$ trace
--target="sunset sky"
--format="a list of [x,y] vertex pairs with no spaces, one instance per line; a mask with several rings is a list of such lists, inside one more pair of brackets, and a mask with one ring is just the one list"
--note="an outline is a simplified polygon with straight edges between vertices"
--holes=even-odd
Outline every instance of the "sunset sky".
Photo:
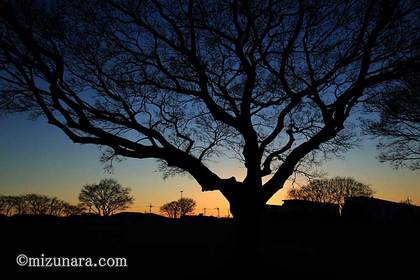
[[[182,189],[184,197],[190,197],[196,200],[198,205],[196,213],[202,212],[205,206],[207,214],[217,215],[217,211],[213,208],[220,207],[220,215],[227,216],[228,202],[217,192],[202,192],[198,184],[190,176],[179,176],[163,180],[161,175],[157,170],[157,164],[155,160],[144,160],[128,159],[116,164],[113,174],[104,173],[104,166],[98,161],[101,154],[97,146],[91,145],[82,145],[71,143],[61,131],[49,125],[43,120],[31,121],[20,115],[0,118],[0,194],[11,195],[30,193],[36,193],[55,196],[72,203],[77,203],[78,194],[83,184],[98,182],[102,178],[114,177],[124,186],[131,188],[136,200],[131,211],[145,211],[149,203],[159,206],[166,202],[178,199]],[[370,185],[375,191],[375,196],[379,198],[396,201],[400,201],[409,197],[415,204],[420,205],[420,172],[402,169],[395,170],[387,164],[379,163],[377,159],[378,152],[375,148],[375,142],[366,140],[360,143],[360,148],[356,148],[348,152],[343,159],[334,159],[323,166],[329,177],[338,176],[351,176],[357,180]],[[222,177],[234,176],[241,178],[241,170],[238,162],[224,161],[211,163],[211,167]],[[287,189],[283,189],[269,201],[273,204],[280,204],[286,193]],[[159,212],[156,206],[152,212]]]

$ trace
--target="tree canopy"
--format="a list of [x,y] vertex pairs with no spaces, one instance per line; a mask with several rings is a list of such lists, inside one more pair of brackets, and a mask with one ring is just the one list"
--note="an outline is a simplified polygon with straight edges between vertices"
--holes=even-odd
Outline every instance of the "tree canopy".
[[79,198],[80,202],[91,211],[95,212],[96,214],[104,216],[108,216],[113,214],[117,211],[126,209],[133,203],[134,199],[130,194],[131,189],[122,187],[116,180],[112,179],[103,179],[97,184],[90,184],[84,185],[80,193]]
[[[291,175],[297,172],[308,173],[306,168],[319,160],[318,155],[337,153],[352,146],[351,118],[360,103],[388,85],[399,83],[402,77],[419,69],[419,8],[415,0],[359,1],[279,1],[269,0],[247,1],[97,1],[0,1],[0,105],[4,112],[30,112],[34,116],[41,116],[60,129],[75,143],[94,144],[107,148],[104,159],[111,161],[119,156],[142,159],[157,158],[169,174],[180,171],[190,173],[205,191],[220,190],[229,201],[233,215],[237,218],[253,215],[280,189]],[[222,155],[239,159],[245,170],[244,179],[218,176],[206,162]]]
[[343,206],[346,197],[356,197],[361,196],[372,197],[374,192],[369,186],[359,182],[352,178],[348,177],[336,177],[329,179],[324,179],[312,180],[309,184],[305,185],[300,188],[293,188],[289,190],[288,195],[290,198],[325,203],[334,203]]
[[190,198],[182,198],[178,200],[170,202],[165,204],[160,207],[160,212],[161,212],[172,218],[177,218],[182,217],[191,213],[195,210],[196,206],[196,201]]
[[190,198],[182,198],[177,201],[180,211],[180,216],[182,217],[194,211],[196,207],[196,201]]
[[176,200],[171,202],[166,203],[160,207],[160,212],[165,214],[166,215],[171,218],[175,218],[179,217],[179,206]]
[[378,112],[379,116],[377,120],[368,122],[368,133],[382,140],[377,146],[381,152],[379,157],[382,162],[387,162],[391,164],[395,167],[407,167],[413,170],[420,170],[420,74],[410,75],[403,78],[400,83],[389,88],[387,92],[382,92],[375,96],[367,102],[368,111]]

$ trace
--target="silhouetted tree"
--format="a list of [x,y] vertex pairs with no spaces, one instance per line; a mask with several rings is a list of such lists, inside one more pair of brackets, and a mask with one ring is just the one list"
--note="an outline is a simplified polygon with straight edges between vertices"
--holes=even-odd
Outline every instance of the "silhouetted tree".
[[51,197],[48,202],[47,209],[47,213],[48,215],[61,216],[65,213],[63,213],[64,208],[67,203],[55,197]]
[[36,194],[28,194],[23,197],[23,198],[26,202],[27,208],[27,213],[30,214],[39,215],[43,215],[47,214],[49,209],[50,209],[50,199],[48,196]]
[[409,206],[413,205],[413,202],[412,201],[408,196],[405,200],[401,200],[400,203],[408,205],[411,205]]
[[7,201],[6,196],[1,195],[0,198],[0,214],[3,215],[8,215],[6,214],[5,214],[7,210]]
[[4,215],[9,216],[12,214],[13,214],[13,210],[15,206],[15,199],[13,196],[9,196],[1,195],[0,198],[0,214]]
[[177,218],[179,217],[180,209],[178,204],[177,201],[173,201],[163,205],[160,207],[160,211],[168,216],[168,217],[173,218]]
[[11,199],[11,203],[13,203],[13,206],[14,214],[28,214],[30,213],[28,205],[28,203],[26,195],[23,195],[19,196],[12,196]]
[[122,187],[116,180],[112,179],[103,179],[97,184],[92,184],[84,185],[79,196],[79,199],[81,203],[99,215],[106,216],[112,215],[115,211],[122,210],[126,209],[133,203],[134,199],[130,194],[131,189]]
[[174,218],[182,217],[194,211],[196,207],[196,203],[193,199],[189,198],[183,198],[176,201],[173,201],[165,204],[160,207],[160,211],[165,214],[169,217]]
[[196,203],[193,199],[189,198],[182,198],[177,201],[180,211],[180,216],[182,217],[194,211],[196,207]]
[[86,209],[82,203],[80,203],[77,205],[71,205],[67,203],[65,203],[62,211],[62,215],[65,216],[81,215],[82,214],[86,211]]
[[9,196],[0,195],[0,204],[1,214],[8,216],[10,216],[16,214],[31,214],[31,210],[29,204],[29,198],[33,197],[31,195]]
[[[203,191],[219,190],[230,203],[231,211],[245,240],[254,234],[265,204],[284,184],[291,175],[301,172],[310,173],[305,167],[318,162],[320,156],[339,152],[352,146],[350,116],[357,112],[357,105],[367,97],[388,85],[398,83],[402,77],[420,68],[418,5],[415,0],[363,1],[263,1],[111,1],[2,1],[0,5],[0,49],[1,107],[6,112],[31,112],[33,116],[41,115],[61,130],[75,143],[94,144],[109,148],[102,158],[110,163],[118,156],[142,159],[153,158],[160,160],[166,175],[187,171],[201,186]],[[234,177],[224,178],[211,170],[205,161],[220,155],[235,156],[244,164],[245,175],[242,181]]]
[[28,195],[12,196],[8,196],[0,195],[0,214],[8,216],[15,214],[49,215],[60,216],[78,215],[84,212],[85,210],[84,206],[80,204],[75,206],[70,204],[55,197],[49,197],[44,195],[34,194],[26,194]]
[[379,113],[379,120],[368,122],[369,133],[377,137],[382,140],[377,146],[381,151],[379,159],[383,162],[389,162],[395,167],[407,167],[413,170],[420,169],[420,76],[418,73],[414,75],[409,75],[402,80],[400,84],[390,87],[386,93],[382,92],[368,101],[368,110]]
[[336,177],[331,179],[313,180],[310,183],[299,188],[293,188],[289,190],[288,194],[290,198],[325,203],[334,203],[343,206],[345,197],[355,197],[362,196],[373,197],[373,190],[368,185],[358,182],[352,178],[346,177]]

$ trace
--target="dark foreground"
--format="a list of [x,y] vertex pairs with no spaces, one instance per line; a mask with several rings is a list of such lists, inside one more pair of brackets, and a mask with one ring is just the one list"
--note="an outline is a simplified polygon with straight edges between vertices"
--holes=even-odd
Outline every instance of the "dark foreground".
[[[0,217],[1,252],[1,276],[10,271],[17,273],[57,273],[114,272],[132,272],[136,279],[239,279],[242,275],[249,279],[368,279],[382,279],[386,278],[403,279],[419,276],[420,262],[420,230],[418,226],[410,225],[389,225],[336,222],[287,221],[268,222],[264,224],[259,256],[250,263],[244,265],[235,261],[233,220],[223,219],[193,217],[182,220],[170,220],[159,216],[127,213],[104,219],[90,216],[65,218],[34,216]],[[85,267],[59,268],[48,267],[40,268],[19,267],[16,263],[16,257],[22,253],[30,257],[72,257],[91,257],[94,261],[101,257],[126,257],[128,267],[114,268]]]

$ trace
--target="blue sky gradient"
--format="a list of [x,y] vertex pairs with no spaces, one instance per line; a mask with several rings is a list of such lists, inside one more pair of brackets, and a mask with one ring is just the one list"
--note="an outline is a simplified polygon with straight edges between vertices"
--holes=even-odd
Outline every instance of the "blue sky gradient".
[[[112,177],[116,179],[123,185],[131,188],[136,199],[132,210],[139,211],[144,211],[149,203],[158,206],[166,202],[178,199],[182,189],[184,196],[194,198],[198,203],[197,213],[202,212],[205,206],[207,214],[216,214],[216,207],[222,208],[221,215],[227,215],[228,203],[218,192],[210,192],[202,193],[197,183],[189,176],[178,176],[163,180],[161,174],[157,170],[158,163],[154,160],[146,160],[128,159],[116,164],[113,174],[104,173],[104,166],[99,160],[101,153],[98,146],[73,144],[61,131],[42,120],[32,121],[27,119],[22,115],[13,115],[6,117],[0,118],[0,193],[9,195],[31,193],[37,193],[55,196],[73,203],[77,203],[78,194],[82,185],[96,182],[103,178]],[[364,140],[359,147],[347,152],[342,159],[335,159],[326,163],[322,168],[328,173],[328,177],[339,176],[350,176],[364,183],[371,185],[376,192],[375,196],[380,198],[399,201],[408,197],[416,204],[420,205],[420,172],[403,169],[396,170],[386,164],[379,163],[376,157],[378,153],[375,147],[375,142],[370,140]],[[211,163],[211,167],[222,177],[236,176],[240,178],[242,173],[237,162],[224,160]],[[275,195],[269,202],[279,204],[286,194],[285,188]],[[153,212],[159,211],[154,207]]]

